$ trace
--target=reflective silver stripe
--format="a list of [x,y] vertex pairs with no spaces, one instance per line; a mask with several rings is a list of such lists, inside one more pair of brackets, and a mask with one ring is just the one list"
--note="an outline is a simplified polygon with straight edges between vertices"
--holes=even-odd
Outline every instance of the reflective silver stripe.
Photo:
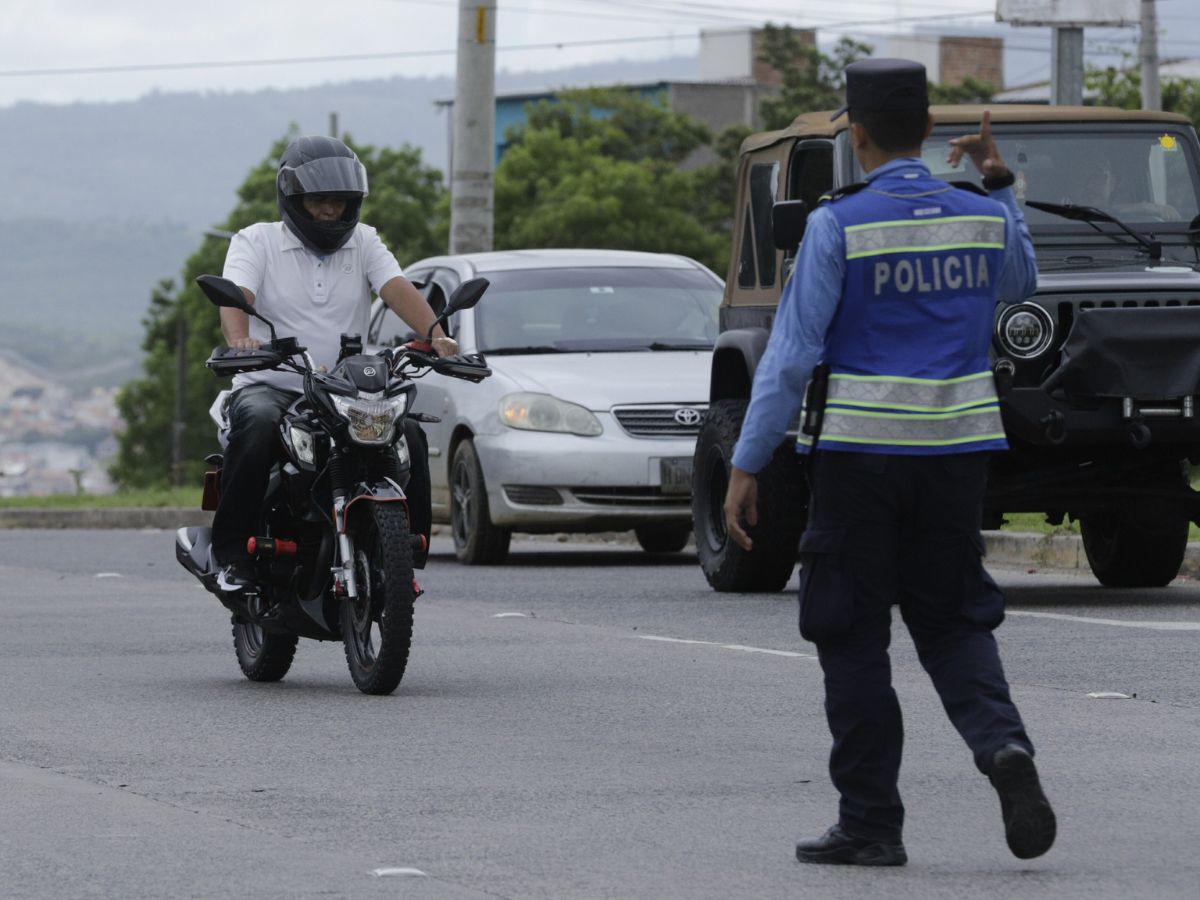
[[875,255],[903,252],[921,252],[979,247],[1004,249],[1005,225],[1003,217],[989,216],[954,216],[918,221],[906,220],[869,223],[845,227],[846,259],[852,259]]
[[952,446],[980,441],[1005,439],[1005,435],[998,405],[991,405],[954,413],[930,414],[892,414],[854,410],[826,409],[820,440],[862,444],[926,447]]
[[827,406],[858,407],[872,409],[935,413],[953,412],[997,400],[992,373],[986,371],[968,376],[944,380],[834,374],[830,376]]

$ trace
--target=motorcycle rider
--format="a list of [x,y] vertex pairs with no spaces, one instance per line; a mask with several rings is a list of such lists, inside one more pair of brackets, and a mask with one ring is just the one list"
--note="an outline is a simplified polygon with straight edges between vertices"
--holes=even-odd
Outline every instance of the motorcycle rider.
[[[359,222],[360,207],[368,191],[367,172],[353,151],[338,139],[322,136],[302,136],[291,141],[280,158],[276,182],[280,222],[260,222],[238,231],[231,240],[222,275],[239,286],[248,302],[274,323],[280,336],[295,336],[310,352],[318,366],[332,368],[338,359],[341,333],[363,335],[367,329],[372,289],[418,335],[426,335],[437,317],[424,298],[404,276],[401,267],[372,227]],[[222,570],[218,584],[224,591],[242,589],[253,578],[246,543],[255,532],[271,466],[278,456],[279,424],[290,405],[302,392],[302,377],[297,373],[269,370],[237,374],[228,410],[229,432],[222,470],[220,497],[213,524],[213,555]],[[405,424],[412,466],[408,491],[413,532],[428,533],[431,514],[426,441],[416,421]],[[234,308],[220,309],[222,334],[230,348],[257,348],[271,336],[265,324]],[[438,357],[455,356],[458,344],[437,327],[431,343]]]

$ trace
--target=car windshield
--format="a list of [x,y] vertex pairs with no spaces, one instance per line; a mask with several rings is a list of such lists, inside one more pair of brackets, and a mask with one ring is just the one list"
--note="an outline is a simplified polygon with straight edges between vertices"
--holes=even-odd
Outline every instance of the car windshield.
[[723,284],[706,271],[690,268],[595,267],[531,269],[480,273],[491,282],[485,297],[475,311],[477,345],[481,351],[495,353],[700,349],[712,348],[718,332],[718,313]]
[[[1166,231],[1187,229],[1199,213],[1197,164],[1190,139],[1181,131],[1158,129],[1116,130],[1060,129],[1054,132],[1022,132],[1010,126],[994,128],[1000,152],[1016,176],[1014,190],[1031,227],[1053,226],[1078,230],[1090,228],[1024,205],[1026,200],[1100,208],[1123,221]],[[948,180],[978,180],[973,166],[965,158],[956,169],[946,163],[950,139],[966,131],[939,127],[923,147],[922,158],[936,177]]]

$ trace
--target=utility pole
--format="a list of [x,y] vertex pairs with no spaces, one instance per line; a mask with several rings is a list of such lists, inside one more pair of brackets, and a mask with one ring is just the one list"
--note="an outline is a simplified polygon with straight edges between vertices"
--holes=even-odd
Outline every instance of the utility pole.
[[490,251],[493,247],[495,140],[495,68],[496,0],[459,0],[459,19],[456,76],[456,93],[453,111],[453,141],[451,151],[451,216],[449,252],[453,254]]
[[338,113],[332,110],[329,114],[329,136],[333,138],[339,138],[339,130]]
[[174,419],[172,424],[171,461],[171,483],[177,486],[182,485],[183,461],[183,435],[185,424],[185,395],[187,379],[186,331],[186,321],[181,301],[177,299],[176,358],[177,363]]
[[1158,111],[1162,109],[1157,36],[1156,0],[1140,0],[1140,14],[1139,56],[1141,76],[1142,109]]
[[1084,51],[1084,29],[1080,27],[1060,27],[1053,28],[1052,59],[1051,103],[1057,105],[1083,105]]

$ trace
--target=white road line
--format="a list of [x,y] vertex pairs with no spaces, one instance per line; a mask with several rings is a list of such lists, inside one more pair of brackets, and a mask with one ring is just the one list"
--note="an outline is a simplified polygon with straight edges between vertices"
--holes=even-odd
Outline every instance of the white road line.
[[1008,610],[1006,615],[1042,618],[1087,624],[1132,628],[1139,628],[1152,630],[1189,632],[1200,631],[1200,622],[1180,622],[1137,620],[1123,620],[1070,615],[1066,614],[1021,610]]
[[495,614],[491,617],[498,619],[511,618],[529,618],[528,614],[520,612],[506,612]]
[[424,872],[416,868],[398,867],[390,868],[379,868],[372,870],[371,874],[376,877],[428,877]]
[[722,649],[779,656],[791,658],[810,659],[817,659],[816,655],[774,649],[691,639],[682,639],[663,636],[643,634],[637,636],[639,639],[678,644],[709,646]]
[[95,574],[94,578],[119,578],[124,577],[121,573],[111,572],[101,572]]

